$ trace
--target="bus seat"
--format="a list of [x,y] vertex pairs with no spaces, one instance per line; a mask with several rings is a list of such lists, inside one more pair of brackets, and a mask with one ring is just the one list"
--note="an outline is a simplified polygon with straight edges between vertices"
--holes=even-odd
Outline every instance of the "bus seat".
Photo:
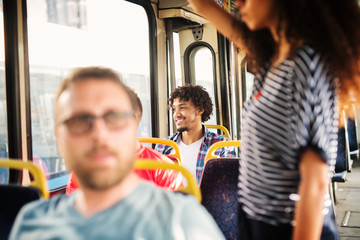
[[202,204],[212,216],[223,233],[226,239],[238,239],[238,219],[237,215],[238,209],[237,193],[238,191],[237,187],[239,171],[239,158],[215,158],[209,159],[205,162],[204,168],[200,182],[200,188],[203,200],[202,199]]
[[228,138],[231,139],[230,136],[229,132],[226,127],[225,127],[221,125],[215,125],[209,124],[205,124],[205,127],[209,129],[216,129],[221,130],[222,134],[220,135],[224,135],[223,136]]
[[349,120],[346,116],[346,114],[344,110],[343,112],[344,125],[345,133],[345,152],[346,170],[349,172],[351,172],[353,161],[351,158],[350,153],[350,143],[349,126]]
[[181,172],[183,176],[186,180],[187,182],[187,186],[178,188],[178,192],[182,192],[188,194],[190,194],[194,196],[198,202],[201,202],[201,193],[197,185],[195,180],[189,171],[187,170],[183,167],[179,165],[175,164],[170,164],[161,162],[153,161],[148,161],[152,159],[143,160],[145,159],[137,159],[135,162],[134,169],[139,170],[148,169],[152,170],[159,169],[170,169]]
[[241,143],[240,140],[234,140],[232,141],[223,141],[213,144],[208,151],[204,161],[204,166],[199,186],[200,186],[200,190],[203,197],[202,204],[213,217],[221,230],[227,239],[238,239],[238,225],[237,223],[238,219],[237,215],[238,207],[237,195],[238,187],[237,187],[239,171],[239,158],[220,158],[214,154],[218,148],[234,146],[232,147],[240,147]]
[[46,179],[44,175],[38,167],[34,164],[30,162],[26,162],[19,160],[14,160],[0,159],[0,168],[26,169],[30,172],[34,179],[29,187],[13,185],[0,185],[0,239],[7,239],[13,224],[17,215],[20,210],[25,204],[35,200],[40,199],[40,197],[47,198],[49,197],[49,193],[46,186]]
[[177,165],[181,165],[181,158],[180,149],[177,143],[171,140],[158,138],[139,138],[139,140],[141,143],[145,143],[160,144],[171,146],[175,151],[175,153],[173,154],[167,155],[171,160],[177,163],[179,164]]
[[348,118],[347,121],[347,131],[349,143],[350,158],[353,160],[358,160],[359,158],[359,146],[357,140],[356,128],[356,124],[354,120],[350,118]]
[[358,105],[357,104],[353,104],[354,116],[355,125],[357,141],[358,146],[360,147],[360,125],[359,127],[360,119],[360,109]]
[[341,127],[338,132],[338,145],[336,161],[335,166],[335,170],[334,174],[332,178],[332,194],[334,199],[334,203],[337,204],[336,193],[336,183],[341,182],[341,183],[346,182],[347,168],[347,156],[346,145],[345,128]]
[[335,173],[339,173],[345,171],[347,171],[347,164],[346,157],[347,159],[346,148],[345,128],[341,127],[338,132],[338,145],[336,161],[335,166]]
[[233,140],[229,141],[223,141],[217,142],[210,146],[205,157],[204,164],[210,159],[213,158],[217,158],[220,157],[214,154],[215,153],[217,149],[225,147],[240,147],[241,143],[240,140]]

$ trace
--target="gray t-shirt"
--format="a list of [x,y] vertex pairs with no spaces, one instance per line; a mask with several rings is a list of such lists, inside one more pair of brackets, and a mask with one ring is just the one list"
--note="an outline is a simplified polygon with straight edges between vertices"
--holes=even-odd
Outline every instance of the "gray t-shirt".
[[107,209],[91,217],[84,217],[74,208],[75,193],[69,196],[56,196],[47,201],[42,200],[31,203],[25,206],[20,212],[16,220],[10,236],[10,240],[29,239],[123,239],[129,240],[132,239],[150,239],[163,240],[175,239],[179,240],[186,239],[225,239],[214,221],[204,208],[196,202],[192,196],[185,196],[181,194],[159,189],[144,183],[140,183],[138,187],[129,195],[124,199]]

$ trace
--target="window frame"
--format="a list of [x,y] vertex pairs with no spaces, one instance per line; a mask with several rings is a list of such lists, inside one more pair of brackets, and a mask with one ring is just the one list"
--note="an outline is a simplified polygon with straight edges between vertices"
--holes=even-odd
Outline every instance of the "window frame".
[[[5,56],[5,71],[7,118],[8,150],[8,158],[21,159],[25,161],[32,161],[33,152],[32,143],[32,139],[30,86],[28,46],[27,15],[27,0],[3,0],[4,28]],[[158,75],[157,64],[158,66],[157,43],[157,27],[155,14],[151,2],[146,0],[125,0],[138,5],[144,9],[148,19],[149,35],[149,44],[150,70],[149,74],[150,80],[151,116],[152,135],[157,137],[159,133],[158,112],[158,90],[156,82]],[[9,183],[14,183],[21,184],[23,176],[20,171],[12,170],[9,173]]]
[[216,67],[217,65],[215,52],[211,45],[209,43],[201,41],[197,41],[199,42],[194,42],[189,45],[186,49],[184,53],[184,73],[185,83],[188,84],[196,84],[195,73],[194,69],[195,67],[194,63],[195,65],[194,59],[196,52],[193,51],[197,51],[201,48],[206,48],[210,50],[212,56],[213,70],[213,81],[214,101],[213,105],[214,104],[216,111],[216,124],[219,124],[221,116],[219,114],[219,101],[217,95],[218,97],[217,78],[217,72]]

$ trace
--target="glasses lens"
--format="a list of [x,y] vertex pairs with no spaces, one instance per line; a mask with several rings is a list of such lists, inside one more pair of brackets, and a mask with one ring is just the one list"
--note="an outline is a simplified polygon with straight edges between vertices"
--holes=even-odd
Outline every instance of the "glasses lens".
[[92,124],[94,120],[94,117],[90,115],[83,115],[85,116],[80,116],[74,117],[66,121],[67,126],[70,132],[74,134],[83,134],[87,132],[91,129]]
[[85,134],[90,132],[95,118],[102,118],[106,124],[108,128],[108,129],[112,130],[124,128],[127,124],[130,118],[130,117],[134,116],[134,112],[110,112],[103,115],[105,116],[100,116],[98,117],[90,115],[86,115],[76,116],[69,119],[64,122],[71,133],[77,135]]
[[129,112],[129,113],[120,112],[114,113],[116,112],[109,112],[103,116],[104,120],[107,125],[109,129],[118,129],[122,128],[126,126],[129,119],[129,117],[133,116],[133,113]]

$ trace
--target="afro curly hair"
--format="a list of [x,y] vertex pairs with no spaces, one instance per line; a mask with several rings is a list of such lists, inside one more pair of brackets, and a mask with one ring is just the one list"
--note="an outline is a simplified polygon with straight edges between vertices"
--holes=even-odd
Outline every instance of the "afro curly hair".
[[195,106],[195,107],[201,111],[204,111],[201,117],[203,123],[210,119],[210,117],[212,113],[213,108],[213,104],[211,99],[207,91],[202,86],[198,85],[196,85],[186,84],[185,86],[181,86],[174,89],[170,95],[170,98],[168,99],[169,107],[171,108],[173,107],[173,103],[176,98],[179,98],[180,101],[191,101]]

